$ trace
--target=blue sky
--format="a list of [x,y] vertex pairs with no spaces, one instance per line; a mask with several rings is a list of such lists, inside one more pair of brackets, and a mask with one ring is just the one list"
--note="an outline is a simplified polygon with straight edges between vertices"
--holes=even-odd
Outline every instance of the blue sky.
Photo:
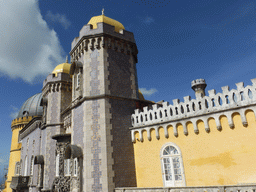
[[194,99],[194,93],[191,87],[191,81],[198,78],[206,79],[207,84],[206,92],[211,89],[221,92],[221,86],[229,85],[231,89],[236,88],[235,84],[242,81],[247,85],[251,84],[250,79],[256,78],[256,24],[255,20],[256,2],[252,0],[179,0],[175,1],[159,0],[150,1],[144,0],[61,0],[43,0],[39,1],[33,0],[0,1],[0,84],[1,88],[0,97],[0,174],[4,164],[8,164],[9,153],[11,140],[11,122],[26,99],[35,94],[41,92],[42,82],[55,66],[65,61],[65,57],[69,54],[72,40],[77,37],[82,26],[88,23],[91,17],[99,15],[104,6],[106,16],[117,20],[122,23],[127,30],[134,33],[139,53],[137,66],[138,80],[139,86],[146,99],[156,101],[164,100],[172,103],[172,100],[178,98],[183,102],[183,97],[189,95]]

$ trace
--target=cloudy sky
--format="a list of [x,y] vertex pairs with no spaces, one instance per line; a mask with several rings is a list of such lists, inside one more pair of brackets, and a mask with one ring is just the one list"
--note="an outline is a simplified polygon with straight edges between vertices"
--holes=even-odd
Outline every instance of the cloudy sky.
[[33,95],[41,91],[43,79],[53,70],[55,66],[65,61],[65,57],[69,54],[72,40],[77,36],[83,25],[87,24],[91,17],[100,15],[103,6],[105,10],[105,15],[121,22],[127,30],[134,33],[139,52],[137,68],[139,86],[146,99],[156,101],[164,100],[170,102],[178,97],[182,101],[184,96],[190,95],[194,98],[194,93],[190,86],[192,80],[199,78],[205,78],[208,85],[206,90],[215,89],[220,93],[222,86],[229,85],[231,89],[236,88],[235,83],[243,81],[246,85],[251,84],[250,79],[256,78],[256,24],[255,20],[256,4],[255,0],[212,0],[208,1],[202,0],[169,0],[157,0],[153,1],[141,0],[54,0],[16,0],[8,1],[0,0],[0,81],[1,85],[0,104],[0,172],[8,161],[11,139],[11,121],[17,114],[24,101]]

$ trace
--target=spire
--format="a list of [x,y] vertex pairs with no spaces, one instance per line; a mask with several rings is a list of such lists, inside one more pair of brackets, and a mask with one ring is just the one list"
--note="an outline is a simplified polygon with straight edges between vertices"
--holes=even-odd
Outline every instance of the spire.
[[68,54],[66,57],[66,63],[68,63]]
[[102,15],[104,15],[104,7],[102,10]]

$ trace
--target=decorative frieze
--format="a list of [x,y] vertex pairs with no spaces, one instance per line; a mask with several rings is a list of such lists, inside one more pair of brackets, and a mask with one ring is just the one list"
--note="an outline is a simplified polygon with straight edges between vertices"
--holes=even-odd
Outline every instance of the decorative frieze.
[[137,56],[138,52],[136,44],[131,42],[112,37],[104,36],[100,37],[96,37],[85,39],[82,40],[79,45],[77,45],[75,49],[73,49],[70,53],[72,62],[73,61],[77,61],[81,56],[85,51],[86,53],[89,49],[91,50],[104,48],[116,50],[114,51],[119,52],[129,55],[132,54],[137,60]]
[[215,90],[208,91],[210,95],[204,97],[190,100],[190,96],[184,97],[184,102],[181,102],[177,99],[173,100],[173,105],[169,105],[169,102],[164,102],[160,108],[158,104],[153,105],[151,109],[144,107],[142,112],[137,108],[132,116],[132,139],[134,143],[135,141],[134,133],[139,132],[141,141],[143,140],[142,135],[143,130],[146,130],[148,134],[148,139],[151,139],[150,133],[150,129],[155,129],[157,137],[159,137],[158,132],[159,127],[163,127],[165,131],[165,136],[168,138],[167,127],[172,126],[174,135],[178,137],[177,125],[181,124],[184,130],[184,134],[187,135],[188,134],[187,127],[187,123],[192,123],[194,128],[194,132],[198,134],[197,122],[200,120],[204,122],[206,132],[209,132],[208,118],[212,118],[215,120],[218,130],[221,130],[220,117],[223,115],[227,117],[230,128],[234,127],[233,119],[232,118],[232,114],[236,112],[240,114],[243,125],[247,127],[247,123],[245,115],[245,111],[251,109],[256,115],[256,79],[251,79],[253,84],[245,87],[243,83],[237,83],[237,89],[229,90],[229,86],[222,87],[223,92],[215,94]]

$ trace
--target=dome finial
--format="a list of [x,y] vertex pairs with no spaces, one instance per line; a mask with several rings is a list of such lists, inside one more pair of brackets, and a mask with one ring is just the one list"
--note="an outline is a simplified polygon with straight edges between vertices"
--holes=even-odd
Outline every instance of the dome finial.
[[104,7],[102,10],[102,15],[104,15]]
[[68,54],[66,57],[66,63],[68,63]]

